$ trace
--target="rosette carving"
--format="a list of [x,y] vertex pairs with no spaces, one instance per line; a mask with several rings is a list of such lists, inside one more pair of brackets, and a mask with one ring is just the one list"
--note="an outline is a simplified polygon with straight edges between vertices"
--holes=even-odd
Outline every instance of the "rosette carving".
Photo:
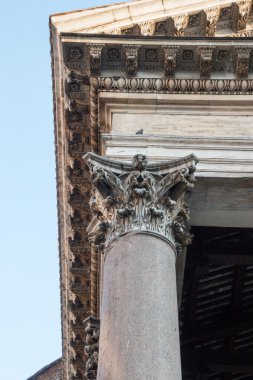
[[90,208],[93,216],[87,230],[90,242],[96,245],[97,249],[102,251],[116,238],[127,233],[140,230],[155,233],[161,235],[169,240],[176,246],[178,253],[187,245],[191,243],[192,236],[188,232],[189,211],[184,199],[185,193],[193,188],[195,179],[194,174],[197,161],[196,157],[192,155],[185,158],[167,163],[148,164],[146,156],[138,154],[133,157],[132,167],[127,164],[103,158],[89,152],[85,157],[90,169],[93,188],[93,194],[90,201]]

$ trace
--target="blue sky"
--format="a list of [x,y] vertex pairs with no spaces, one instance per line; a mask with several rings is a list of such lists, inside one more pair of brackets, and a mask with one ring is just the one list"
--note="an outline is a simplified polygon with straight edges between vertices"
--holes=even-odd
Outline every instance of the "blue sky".
[[112,1],[91,0],[87,1],[34,0],[16,1],[1,2],[1,22],[0,26],[2,38],[0,48],[1,54],[1,150],[1,211],[0,220],[1,242],[1,266],[0,287],[1,297],[0,334],[1,380],[24,380],[45,365],[61,356],[61,338],[58,253],[54,146],[50,56],[48,20],[50,14],[111,3]]

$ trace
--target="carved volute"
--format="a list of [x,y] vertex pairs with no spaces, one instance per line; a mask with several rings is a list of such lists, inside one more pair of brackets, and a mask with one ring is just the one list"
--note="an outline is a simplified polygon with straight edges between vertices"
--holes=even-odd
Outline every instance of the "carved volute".
[[188,231],[187,222],[189,218],[189,211],[184,199],[185,193],[193,188],[195,167],[197,160],[195,156],[191,155],[179,160],[148,165],[146,156],[138,154],[133,157],[132,166],[125,163],[104,158],[88,152],[84,157],[90,169],[93,188],[93,194],[90,201],[90,206],[93,216],[87,230],[90,242],[96,245],[97,249],[102,251],[116,238],[124,234],[139,230],[162,235],[175,245],[178,253],[182,251],[183,247],[191,243],[192,237]]

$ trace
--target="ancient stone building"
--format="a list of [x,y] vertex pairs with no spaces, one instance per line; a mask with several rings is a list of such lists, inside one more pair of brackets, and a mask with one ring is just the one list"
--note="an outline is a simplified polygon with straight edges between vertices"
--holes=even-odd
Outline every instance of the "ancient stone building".
[[[253,180],[253,13],[251,0],[186,0],[139,0],[130,2],[54,15],[50,19],[53,78],[60,256],[63,353],[61,375],[62,380],[98,379],[103,380],[151,379],[168,380],[209,380],[253,379],[253,198],[252,194]],[[35,375],[32,379],[49,379]]]

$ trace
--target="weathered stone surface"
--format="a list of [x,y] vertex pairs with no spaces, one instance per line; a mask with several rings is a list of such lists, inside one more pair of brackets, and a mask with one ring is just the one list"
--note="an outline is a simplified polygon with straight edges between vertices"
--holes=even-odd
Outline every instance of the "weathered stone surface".
[[175,269],[175,250],[171,245],[160,237],[144,233],[131,233],[113,242],[106,253],[104,268],[101,314],[101,325],[100,346],[98,380],[109,380],[114,379],[127,380],[152,379],[163,380],[181,380],[181,371],[178,326],[176,284]]
[[[100,293],[102,298],[101,311],[101,338],[99,344],[98,380],[126,379],[170,379],[176,380],[181,378],[179,341],[177,323],[177,293],[175,255],[181,253],[191,242],[192,237],[188,231],[188,208],[184,200],[185,193],[193,188],[195,167],[198,159],[193,155],[173,161],[148,164],[146,156],[138,154],[133,157],[132,167],[127,163],[110,160],[88,152],[84,157],[89,166],[93,186],[90,207],[93,216],[87,230],[92,247],[105,256],[101,273]],[[96,359],[98,350],[89,345],[87,351],[89,358],[87,364],[86,378],[95,379]],[[91,343],[94,330],[90,322],[85,330],[89,333],[88,338]]]
[[99,330],[100,326],[99,319],[91,316],[84,320],[85,330],[86,336],[85,345],[84,352],[85,350],[85,355],[87,359],[86,364],[86,371],[85,375],[87,379],[92,380],[96,380],[97,374],[98,357],[99,347]]
[[203,36],[226,35],[233,31],[236,32],[252,28],[250,17],[251,0],[237,0],[229,2],[225,0],[214,0],[211,2],[207,0],[181,0],[180,3],[176,1],[147,0],[139,1],[128,2],[121,4],[113,4],[101,7],[75,12],[74,16],[70,13],[52,16],[52,19],[59,31],[64,32],[92,33],[114,35],[126,34],[135,36],[138,35],[149,36],[153,34],[158,35],[165,35],[181,37],[184,36]]
[[[61,285],[64,379],[84,378],[85,360],[83,349],[85,342],[83,319],[90,314],[98,316],[99,312],[98,268],[100,264],[96,250],[90,249],[85,228],[89,222],[88,200],[90,196],[90,187],[84,162],[79,166],[83,153],[90,151],[106,155],[105,148],[101,142],[102,132],[111,132],[110,118],[116,121],[115,114],[106,111],[119,108],[119,102],[126,104],[122,113],[130,115],[133,104],[130,96],[135,95],[134,103],[146,115],[151,96],[158,111],[159,100],[165,104],[175,96],[175,103],[187,98],[195,112],[200,108],[195,96],[201,97],[206,104],[216,99],[215,109],[227,98],[227,112],[219,117],[204,115],[202,126],[197,119],[194,140],[199,141],[198,137],[205,129],[213,134],[212,145],[215,138],[220,148],[219,135],[223,141],[232,129],[237,134],[243,133],[247,141],[232,150],[232,155],[226,163],[218,158],[203,155],[200,160],[204,175],[208,175],[210,167],[220,169],[239,178],[251,176],[249,153],[249,126],[244,117],[253,92],[252,72],[253,68],[252,53],[245,60],[238,48],[252,49],[252,42],[246,39],[201,39],[201,47],[214,47],[211,63],[209,57],[201,55],[199,39],[165,38],[174,34],[194,37],[208,35],[240,37],[252,36],[252,14],[243,15],[245,2],[234,1],[238,6],[232,8],[232,3],[225,0],[213,1],[184,0],[180,2],[144,0],[52,16],[50,22],[51,32],[55,125],[59,225],[60,237]],[[183,106],[179,113],[186,115],[182,124],[172,123],[171,130],[178,141],[183,136],[181,144],[173,147],[174,158],[186,154],[185,141],[191,142],[191,127],[186,122],[193,120],[193,113]],[[252,205],[247,210],[225,211],[230,217],[222,218],[219,209],[214,211],[208,221],[212,223],[247,223],[252,220]],[[138,51],[136,75],[126,77],[125,45],[142,45]],[[135,155],[140,136],[134,135],[141,127],[144,139],[150,118],[143,128],[139,124],[143,114],[139,119],[135,117],[133,134],[135,141],[132,145]],[[148,152],[156,150],[168,157],[167,143],[171,136],[166,131],[158,149],[149,145]],[[127,120],[121,138],[115,157],[124,155],[125,132],[133,125]],[[179,46],[176,56],[169,54],[165,57],[162,50],[166,46]],[[235,102],[242,108],[243,117],[234,117]],[[93,51],[91,57],[89,48],[91,44],[104,46],[100,52]],[[224,160],[234,144],[230,144],[229,149],[217,150]],[[200,209],[201,217],[197,216],[195,222],[207,220]],[[107,33],[96,37],[85,33]],[[140,35],[154,32],[156,37]],[[72,71],[66,77],[65,68]],[[157,122],[158,131],[164,127]],[[106,104],[102,101],[106,95],[108,100]],[[210,128],[209,119],[216,128]],[[242,149],[247,156],[244,162]],[[162,112],[157,118],[162,120]],[[245,196],[243,190],[239,197]],[[202,20],[203,10],[206,15]],[[179,118],[172,116],[173,121]],[[208,186],[205,191],[210,191]]]

